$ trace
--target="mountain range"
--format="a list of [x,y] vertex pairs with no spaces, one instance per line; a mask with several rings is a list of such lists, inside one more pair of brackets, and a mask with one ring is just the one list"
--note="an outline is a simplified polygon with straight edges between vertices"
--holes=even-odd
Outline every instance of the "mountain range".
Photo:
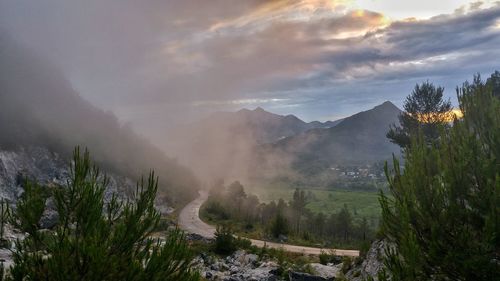
[[327,128],[332,127],[339,123],[341,120],[323,122],[315,121],[307,123],[293,115],[280,115],[269,112],[260,107],[258,107],[253,110],[246,109],[242,109],[236,112],[217,112],[197,122],[190,125],[200,132],[204,128],[222,130],[246,135],[258,144],[273,143],[282,139],[302,133],[311,129],[320,128]]
[[260,163],[273,163],[277,159],[290,159],[288,164],[293,169],[299,171],[310,171],[312,167],[323,169],[338,165],[367,165],[392,158],[392,154],[399,154],[400,150],[398,146],[393,144],[385,137],[390,125],[399,123],[398,117],[401,112],[393,103],[387,101],[371,109],[358,113],[344,119],[335,126],[325,129],[312,129],[300,134],[286,138],[270,145],[262,146],[260,154]]
[[293,115],[280,115],[269,112],[259,107],[253,110],[244,109],[234,112],[220,112],[214,113],[206,118],[183,127],[171,138],[178,141],[171,151],[178,159],[182,159],[202,177],[245,178],[259,177],[263,170],[267,173],[276,171],[291,170],[298,171],[314,169],[324,169],[337,164],[352,165],[367,164],[389,159],[392,153],[399,153],[399,148],[388,141],[385,135],[390,125],[398,122],[399,109],[393,104],[387,101],[369,110],[361,112],[340,120],[323,122],[315,121],[307,123]]

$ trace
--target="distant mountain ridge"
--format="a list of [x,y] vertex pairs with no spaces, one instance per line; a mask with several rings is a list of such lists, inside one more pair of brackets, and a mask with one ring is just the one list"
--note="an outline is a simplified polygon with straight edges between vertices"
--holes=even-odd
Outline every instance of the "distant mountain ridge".
[[391,143],[385,136],[390,124],[397,123],[400,110],[390,102],[385,102],[372,109],[358,113],[344,119],[322,123],[317,121],[307,123],[292,115],[280,115],[269,112],[259,107],[253,110],[243,109],[236,112],[217,112],[204,119],[182,128],[183,132],[178,134],[179,140],[176,147],[172,151],[178,153],[178,158],[188,162],[184,163],[205,175],[201,176],[242,179],[260,176],[262,171],[269,173],[276,171],[291,170],[298,171],[305,170],[326,169],[332,165],[347,164],[370,164],[391,158],[392,153],[399,154],[399,147]]
[[323,122],[315,121],[307,123],[294,115],[281,115],[269,112],[258,106],[255,110],[244,109],[234,112],[217,112],[198,122],[195,126],[226,128],[226,130],[238,131],[244,128],[250,132],[257,144],[272,143],[284,138],[304,132],[311,129],[320,128],[327,128],[332,127],[339,123],[339,120],[335,121],[329,121]]
[[326,129],[313,129],[298,135],[289,137],[271,145],[263,146],[261,152],[260,161],[273,165],[274,159],[291,159],[289,165],[296,170],[305,170],[311,167],[327,168],[336,165],[355,165],[370,164],[388,159],[394,154],[399,154],[400,149],[385,137],[390,125],[398,123],[398,117],[401,111],[392,103],[387,101],[367,111],[360,112],[344,119],[334,127]]

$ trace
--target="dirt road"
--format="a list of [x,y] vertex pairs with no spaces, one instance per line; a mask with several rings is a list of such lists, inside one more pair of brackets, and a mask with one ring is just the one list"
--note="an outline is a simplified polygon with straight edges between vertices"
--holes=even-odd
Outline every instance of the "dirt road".
[[[205,191],[200,191],[200,195],[198,198],[191,202],[182,209],[179,218],[179,227],[184,230],[191,233],[195,233],[208,238],[214,238],[215,229],[216,228],[203,222],[199,217],[199,210],[201,206],[208,198],[208,193]],[[258,240],[250,239],[253,245],[260,247],[266,246],[272,248],[282,248],[286,251],[306,254],[319,255],[323,251],[329,252],[334,251],[337,255],[348,256],[358,256],[360,251],[354,250],[332,249],[308,247],[277,243]]]

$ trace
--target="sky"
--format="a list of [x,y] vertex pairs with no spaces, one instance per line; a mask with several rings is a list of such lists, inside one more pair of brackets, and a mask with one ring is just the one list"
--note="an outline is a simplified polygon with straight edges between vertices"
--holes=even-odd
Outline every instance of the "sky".
[[345,0],[167,0],[94,0],[78,1],[56,0],[0,0],[0,30],[8,32],[16,40],[46,57],[62,70],[80,95],[102,109],[113,112],[123,122],[129,124],[139,132],[157,142],[161,140],[168,128],[203,117],[214,111],[261,107],[278,114],[293,114],[306,121],[339,119],[389,100],[400,106],[415,84],[428,80],[445,87],[447,96],[455,100],[455,87],[478,72],[486,76],[500,68],[500,2],[489,1],[479,2],[442,0],[438,1],[368,0],[349,1]]

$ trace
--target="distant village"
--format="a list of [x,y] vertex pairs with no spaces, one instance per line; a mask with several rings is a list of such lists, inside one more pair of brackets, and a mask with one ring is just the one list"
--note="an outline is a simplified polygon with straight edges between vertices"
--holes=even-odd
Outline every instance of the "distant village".
[[353,166],[343,166],[337,165],[339,166],[330,167],[330,171],[334,173],[334,175],[340,178],[351,179],[371,179],[376,180],[385,178],[385,174],[383,169],[383,165],[375,165]]

